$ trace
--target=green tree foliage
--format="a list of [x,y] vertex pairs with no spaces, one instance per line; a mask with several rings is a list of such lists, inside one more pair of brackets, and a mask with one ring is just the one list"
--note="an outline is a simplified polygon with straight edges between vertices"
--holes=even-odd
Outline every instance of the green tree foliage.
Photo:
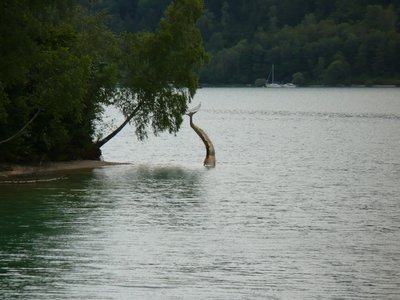
[[294,73],[292,77],[293,81],[292,79],[293,84],[298,85],[296,86],[301,86],[305,84],[306,81],[303,73],[299,72],[295,73]]
[[[52,1],[4,0],[0,6],[0,162],[20,161],[67,160],[81,158],[99,158],[101,146],[114,136],[116,132],[101,141],[93,142],[95,124],[100,118],[104,106],[113,104],[120,108],[129,121],[136,125],[138,138],[144,138],[151,127],[156,134],[161,131],[177,132],[188,104],[197,89],[197,77],[194,71],[201,66],[207,57],[202,46],[201,36],[195,24],[202,11],[202,0],[173,0],[159,26],[155,32],[126,33],[118,36],[106,26],[106,16],[101,12],[93,14],[79,6],[73,1]],[[137,6],[144,5],[149,1],[139,1]]]
[[122,32],[126,31],[130,32],[145,31],[152,31],[157,28],[159,20],[163,15],[165,9],[170,4],[171,0],[104,0],[100,1],[86,0],[80,0],[81,4],[86,7],[90,7],[92,10],[97,11],[105,10],[111,16],[108,22],[109,28],[115,32]]
[[323,76],[323,82],[328,85],[332,85],[343,84],[347,83],[348,75],[350,71],[350,66],[343,55],[339,52],[335,57],[335,59],[326,69]]
[[[121,58],[121,64],[123,76],[120,82],[121,90],[115,102],[128,120],[135,125],[137,137],[141,139],[146,138],[149,127],[156,135],[164,130],[174,134],[178,131],[182,122],[182,115],[187,111],[187,104],[193,97],[197,88],[198,81],[195,69],[201,67],[206,60],[207,56],[202,46],[202,40],[200,32],[195,25],[202,12],[202,2],[198,0],[177,0],[172,2],[166,11],[165,16],[161,19],[159,28],[153,33],[147,32],[140,32],[136,34],[124,34],[122,40],[122,50],[124,54]],[[107,138],[98,143],[102,144]]]
[[2,144],[0,150],[0,158],[5,161],[24,160],[34,161],[46,159],[55,160],[73,158],[90,144],[93,131],[92,122],[101,104],[100,99],[89,94],[90,80],[95,74],[94,70],[100,59],[88,51],[83,51],[85,44],[82,32],[76,29],[75,16],[81,13],[71,3],[50,1],[34,2],[22,1],[4,1],[1,5],[1,66],[0,81],[2,88],[1,106],[5,112],[0,129],[0,141],[16,132],[40,110],[40,113],[30,127],[15,139],[6,144]]

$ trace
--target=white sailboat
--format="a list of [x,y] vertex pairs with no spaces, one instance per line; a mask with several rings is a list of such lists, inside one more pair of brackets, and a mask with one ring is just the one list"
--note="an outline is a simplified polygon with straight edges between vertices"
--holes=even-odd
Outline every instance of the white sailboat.
[[[274,64],[272,64],[271,70],[268,76],[266,85],[265,86],[269,88],[293,88],[297,87],[295,84],[291,83],[282,84],[276,83],[274,81]],[[269,82],[270,77],[272,77],[271,80],[271,82]]]
[[[268,76],[266,85],[264,85],[268,88],[280,88],[283,86],[279,84],[274,82],[274,64],[272,64],[271,70]],[[271,82],[269,82],[270,76],[271,78],[271,74],[272,76]]]

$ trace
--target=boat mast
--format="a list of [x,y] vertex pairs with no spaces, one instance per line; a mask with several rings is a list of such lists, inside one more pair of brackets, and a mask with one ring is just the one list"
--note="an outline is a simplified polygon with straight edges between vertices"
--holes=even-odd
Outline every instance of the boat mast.
[[270,83],[274,83],[274,64],[272,64],[272,72],[271,70],[272,74],[272,82]]

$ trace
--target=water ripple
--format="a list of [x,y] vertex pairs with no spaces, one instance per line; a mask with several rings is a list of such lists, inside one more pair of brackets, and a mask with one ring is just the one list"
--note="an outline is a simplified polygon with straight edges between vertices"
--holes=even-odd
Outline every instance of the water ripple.
[[0,191],[0,299],[313,299],[397,300],[400,293],[400,204],[398,200],[400,179],[399,140],[398,135],[400,110],[397,91],[353,90],[322,90],[295,89],[289,92],[264,89],[202,89],[195,100],[202,102],[204,109],[197,114],[195,120],[210,136],[215,144],[217,153],[217,168],[210,170],[203,168],[204,146],[186,122],[177,136],[163,136],[140,143],[133,142],[133,131],[130,127],[102,150],[108,160],[131,161],[132,165],[110,167],[68,175],[64,180],[14,186],[2,184]]

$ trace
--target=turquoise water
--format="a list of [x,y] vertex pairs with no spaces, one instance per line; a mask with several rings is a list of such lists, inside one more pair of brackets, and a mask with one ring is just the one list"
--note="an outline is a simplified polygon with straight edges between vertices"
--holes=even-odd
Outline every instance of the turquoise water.
[[[397,299],[400,292],[400,153],[400,89],[200,89],[193,104],[202,103],[202,109],[195,117],[194,122],[209,134],[216,148],[217,166],[214,170],[201,166],[205,155],[204,146],[186,121],[177,136],[161,135],[140,143],[135,140],[132,128],[127,128],[103,150],[104,159],[133,163],[66,174],[60,180],[26,185],[0,185],[0,299]],[[120,116],[110,109],[108,118],[119,120]]]

